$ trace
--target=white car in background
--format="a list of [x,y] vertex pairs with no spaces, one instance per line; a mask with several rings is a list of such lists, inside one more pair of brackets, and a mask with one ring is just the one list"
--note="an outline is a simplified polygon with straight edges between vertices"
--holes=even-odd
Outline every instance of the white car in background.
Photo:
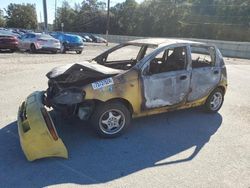
[[29,33],[22,35],[19,41],[19,46],[18,46],[20,50],[25,50],[25,51],[29,50],[30,52],[34,53],[38,51],[48,51],[54,53],[56,53],[60,50],[61,46],[60,41],[56,39],[51,36],[46,34],[36,33]]

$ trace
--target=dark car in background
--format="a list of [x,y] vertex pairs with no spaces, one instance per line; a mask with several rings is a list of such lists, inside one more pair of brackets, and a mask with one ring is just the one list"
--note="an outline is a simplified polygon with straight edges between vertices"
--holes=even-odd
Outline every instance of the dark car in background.
[[7,51],[5,50],[12,52],[16,51],[18,48],[18,40],[17,36],[12,35],[11,33],[5,32],[4,32],[0,30],[0,51]]
[[107,43],[107,40],[99,36],[92,34],[88,34],[89,38],[91,38],[93,42],[98,43]]
[[93,42],[93,41],[87,34],[83,34],[85,35],[82,35],[82,39],[83,37],[86,41],[87,42]]
[[82,39],[81,36],[71,34],[61,33],[51,33],[50,35],[59,40],[61,44],[61,53],[66,53],[66,51],[74,51],[78,54],[81,54],[84,47],[84,44]]

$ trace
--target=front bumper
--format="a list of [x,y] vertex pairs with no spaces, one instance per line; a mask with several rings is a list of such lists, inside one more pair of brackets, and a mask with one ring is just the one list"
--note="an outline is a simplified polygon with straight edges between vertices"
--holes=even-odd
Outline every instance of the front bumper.
[[66,148],[64,144],[60,138],[59,138],[52,120],[51,117],[42,103],[43,97],[44,92],[39,92],[37,91],[28,96],[25,102],[19,107],[18,116],[18,131],[20,139],[20,143],[23,151],[27,159],[31,161],[42,158],[49,157],[59,157],[68,158],[68,153]]
[[84,47],[83,45],[76,45],[66,44],[65,46],[66,50],[71,51],[82,51]]

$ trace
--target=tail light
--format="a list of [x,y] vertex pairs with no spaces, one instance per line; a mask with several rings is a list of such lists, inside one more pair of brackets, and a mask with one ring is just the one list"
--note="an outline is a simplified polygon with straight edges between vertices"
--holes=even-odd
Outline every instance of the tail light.
[[0,40],[5,42],[9,42],[18,41],[18,39],[14,36],[0,36]]
[[41,108],[41,111],[44,119],[46,123],[48,129],[50,133],[54,140],[58,140],[58,135],[55,129],[52,121],[48,113],[45,108]]

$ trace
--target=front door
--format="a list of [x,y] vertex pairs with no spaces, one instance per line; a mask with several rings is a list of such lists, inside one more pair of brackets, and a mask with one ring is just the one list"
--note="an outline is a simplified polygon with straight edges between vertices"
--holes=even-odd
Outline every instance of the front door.
[[155,57],[152,57],[148,64],[147,70],[142,76],[142,81],[144,98],[142,106],[144,110],[149,109],[162,107],[167,106],[172,106],[180,103],[185,102],[187,96],[189,91],[191,71],[187,71],[187,49],[184,45],[180,47],[170,48],[164,49],[158,53]]

